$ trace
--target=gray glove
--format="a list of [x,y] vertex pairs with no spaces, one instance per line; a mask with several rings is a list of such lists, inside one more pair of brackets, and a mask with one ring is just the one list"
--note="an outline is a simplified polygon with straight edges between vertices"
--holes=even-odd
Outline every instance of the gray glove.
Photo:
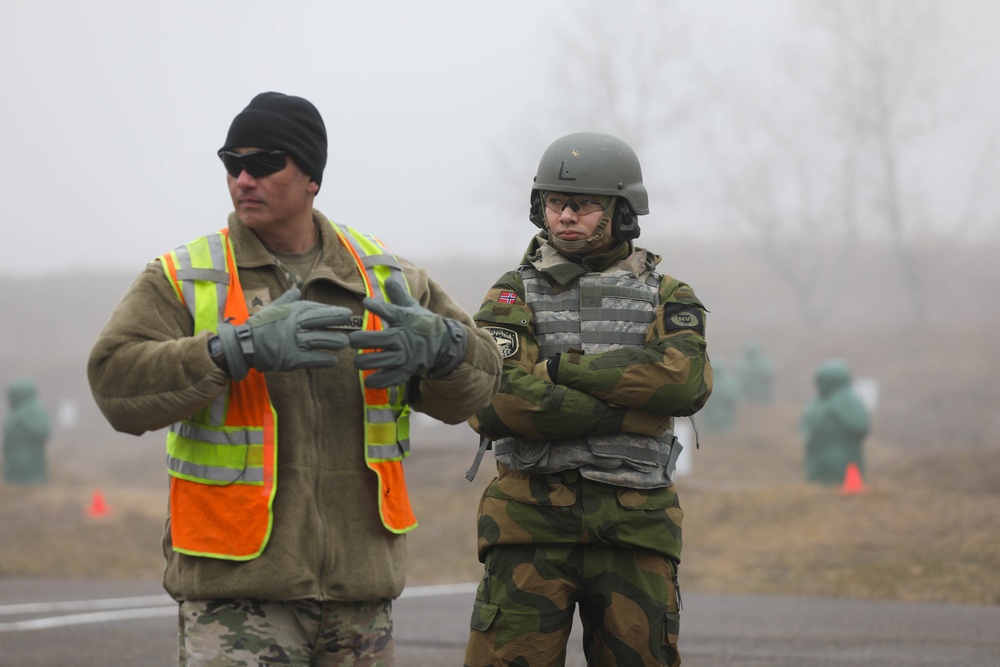
[[378,348],[375,352],[356,355],[354,363],[358,369],[381,369],[366,378],[366,387],[383,388],[407,382],[413,375],[426,374],[432,377],[443,377],[449,374],[464,360],[467,345],[466,328],[457,321],[437,315],[419,304],[395,278],[385,280],[385,289],[391,303],[369,298],[363,300],[364,307],[382,318],[388,327],[380,331],[356,331],[349,334],[350,344],[355,349]]
[[302,368],[323,368],[336,364],[336,358],[328,352],[342,349],[349,343],[346,333],[327,328],[346,325],[352,314],[350,309],[307,301],[300,301],[301,291],[294,287],[239,325],[219,323],[218,332],[230,377],[239,381],[246,376],[250,367],[263,371],[287,371]]

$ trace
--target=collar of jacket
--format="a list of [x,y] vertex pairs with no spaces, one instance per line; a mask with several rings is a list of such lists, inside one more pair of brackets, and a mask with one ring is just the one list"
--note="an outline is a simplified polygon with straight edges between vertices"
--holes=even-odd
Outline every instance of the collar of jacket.
[[[322,258],[319,264],[309,277],[310,281],[319,278],[326,279],[362,297],[366,296],[366,290],[353,257],[340,241],[329,220],[319,211],[314,208],[312,216],[320,232],[322,248]],[[229,215],[228,226],[237,262],[237,269],[257,268],[276,264],[274,258],[253,231],[240,221],[235,212]]]
[[563,285],[585,273],[600,272],[630,256],[633,250],[631,241],[620,242],[605,253],[589,256],[576,256],[563,254],[550,244],[545,237],[539,235],[534,238],[525,255],[524,262],[530,264]]

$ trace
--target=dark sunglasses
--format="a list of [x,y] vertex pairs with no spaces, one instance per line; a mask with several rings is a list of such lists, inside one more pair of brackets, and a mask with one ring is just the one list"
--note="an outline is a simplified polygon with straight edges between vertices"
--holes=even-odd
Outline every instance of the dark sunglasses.
[[251,177],[258,178],[283,170],[287,164],[287,154],[282,151],[258,151],[242,154],[221,149],[218,154],[229,174],[237,179],[244,169]]

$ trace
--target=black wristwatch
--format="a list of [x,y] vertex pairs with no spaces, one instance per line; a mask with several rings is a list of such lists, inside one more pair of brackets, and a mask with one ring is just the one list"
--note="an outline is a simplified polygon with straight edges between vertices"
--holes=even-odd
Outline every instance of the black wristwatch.
[[212,336],[208,342],[208,347],[210,356],[215,364],[221,369],[228,373],[228,369],[222,343],[218,336]]

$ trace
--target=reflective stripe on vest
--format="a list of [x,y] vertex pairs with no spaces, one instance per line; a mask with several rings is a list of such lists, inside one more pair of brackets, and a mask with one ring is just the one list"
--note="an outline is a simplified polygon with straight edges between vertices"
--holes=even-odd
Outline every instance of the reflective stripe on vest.
[[[394,386],[387,389],[373,389],[365,386],[364,379],[376,370],[368,370],[359,372],[360,387],[364,395],[365,460],[368,467],[376,473],[379,485],[379,510],[383,525],[393,533],[405,533],[416,527],[417,523],[410,504],[403,471],[402,460],[409,455],[409,421],[410,407],[406,400],[406,385]],[[354,257],[365,285],[366,294],[371,298],[388,301],[384,288],[385,280],[392,277],[407,285],[402,269],[395,257],[385,251],[383,244],[373,236],[364,235],[346,226],[333,224],[338,238]],[[366,310],[364,316],[364,329],[379,330],[384,326],[378,316]]]
[[[229,383],[224,391],[196,415],[170,426],[167,436],[167,467],[171,477],[170,500],[172,549],[181,553],[232,560],[250,560],[260,555],[268,540],[273,524],[272,505],[276,489],[277,415],[271,405],[263,375],[252,368],[243,381]],[[249,315],[238,278],[227,229],[217,233],[203,237],[158,258],[178,297],[193,316],[195,333],[206,330],[217,331],[219,321],[244,322]]]
[[[174,549],[183,553],[237,560],[255,559],[263,550],[272,529],[277,456],[277,416],[271,405],[263,375],[252,368],[245,380],[230,383],[225,391],[197,415],[172,426],[168,435],[168,470],[171,475],[171,529]],[[160,258],[178,297],[195,319],[195,332],[208,329],[216,332],[219,320],[240,324],[249,317],[226,229],[217,234],[203,237]],[[358,373],[364,390],[366,461],[379,479],[379,511],[385,528],[399,534],[414,529],[417,524],[410,505],[401,462],[409,452],[409,407],[405,400],[405,386],[376,390],[364,389],[363,378],[374,370]],[[396,274],[406,283],[395,257],[384,252],[382,244],[345,226],[333,225],[339,239],[352,252],[370,297],[385,300],[384,279]],[[366,311],[364,329],[382,329],[382,320]],[[224,520],[229,514],[238,514],[233,522]],[[201,512],[192,519],[186,509]]]

